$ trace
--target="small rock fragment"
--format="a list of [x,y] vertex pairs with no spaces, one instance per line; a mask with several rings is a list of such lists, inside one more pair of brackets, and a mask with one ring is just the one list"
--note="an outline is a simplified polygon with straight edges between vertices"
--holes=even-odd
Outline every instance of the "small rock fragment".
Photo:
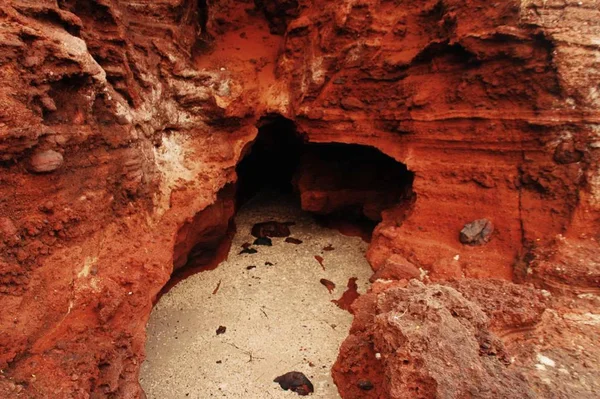
[[217,330],[216,329],[216,334],[219,335],[224,334],[226,331],[226,327],[224,326],[219,326]]
[[344,97],[341,101],[341,105],[343,109],[348,110],[352,110],[363,109],[364,105],[362,101],[355,97]]
[[568,164],[580,162],[583,158],[584,153],[576,149],[573,142],[566,141],[561,143],[556,147],[555,152],[553,158],[556,163],[561,164]]
[[323,248],[323,251],[333,251],[335,249],[330,243],[329,245]]
[[265,266],[273,266],[273,263],[268,261],[266,261],[265,264]]
[[314,257],[316,261],[317,260],[321,266],[324,271],[325,269],[325,267],[323,262],[324,260],[324,258],[318,255],[314,256]]
[[268,237],[259,237],[252,243],[255,245],[272,246],[272,240]]
[[52,201],[48,201],[46,202],[38,208],[41,211],[45,213],[53,213],[54,208],[54,204]]
[[279,384],[283,390],[290,390],[296,393],[301,396],[305,396],[309,394],[314,392],[314,388],[311,382],[302,372],[292,371],[278,377],[273,380]]
[[6,238],[15,236],[18,232],[18,231],[12,220],[6,217],[0,217],[0,238]]
[[461,243],[474,246],[481,245],[485,244],[490,241],[494,228],[492,222],[487,219],[479,219],[465,225],[461,231],[459,239]]
[[320,279],[320,283],[326,287],[331,294],[334,289],[335,289],[336,285],[332,281],[322,278],[324,279]]
[[419,269],[402,256],[397,254],[394,254],[387,259],[382,267],[374,273],[370,280],[372,283],[379,279],[386,280],[400,280],[404,279],[409,280],[415,278],[420,278],[421,273]]
[[295,245],[302,244],[303,242],[302,240],[291,237],[287,237],[285,240],[286,243],[297,244]]
[[253,226],[251,233],[253,236],[258,238],[263,237],[286,237],[290,235],[290,231],[288,226],[284,223],[280,223],[275,221],[267,221],[269,222],[258,223]]
[[537,359],[539,363],[545,366],[554,367],[556,367],[556,365],[555,361],[543,355],[538,353],[537,355]]
[[40,98],[40,102],[43,108],[48,111],[52,112],[57,111],[57,107],[55,102],[51,97],[47,96],[44,96]]
[[29,171],[37,173],[47,173],[52,172],[58,169],[62,164],[64,160],[63,155],[53,150],[47,150],[45,151],[39,151],[33,154],[29,162]]
[[251,266],[247,266],[246,269],[247,270],[251,270],[256,268],[256,266],[254,265],[249,265]]
[[34,67],[40,65],[42,62],[42,58],[39,56],[26,56],[22,62],[23,66],[24,66],[28,68]]

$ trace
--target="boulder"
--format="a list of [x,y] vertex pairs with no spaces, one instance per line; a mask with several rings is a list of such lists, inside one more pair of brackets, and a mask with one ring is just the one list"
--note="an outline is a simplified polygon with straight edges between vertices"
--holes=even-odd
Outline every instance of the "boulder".
[[[349,336],[340,348],[340,353],[332,371],[333,378],[343,397],[354,398],[428,398],[533,398],[537,396],[519,371],[510,366],[510,356],[502,341],[490,331],[490,319],[478,303],[468,299],[455,289],[444,285],[427,285],[413,279],[405,288],[393,287],[380,293],[370,293],[363,296],[355,303],[356,316]],[[369,381],[369,391],[365,390],[364,381]]]

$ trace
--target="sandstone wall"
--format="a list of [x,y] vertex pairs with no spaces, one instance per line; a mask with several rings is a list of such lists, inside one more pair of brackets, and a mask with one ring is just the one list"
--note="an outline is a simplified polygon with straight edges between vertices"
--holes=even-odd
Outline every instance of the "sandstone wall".
[[[543,283],[554,282],[539,252],[563,248],[596,250],[600,204],[600,115],[598,2],[528,1],[474,2],[441,1],[261,1],[257,11],[253,1],[208,1],[174,0],[146,1],[9,0],[0,5],[0,298],[0,390],[7,398],[18,392],[34,398],[40,391],[50,396],[139,397],[137,371],[143,359],[144,329],[153,299],[172,272],[177,231],[215,201],[217,191],[235,179],[234,168],[244,147],[256,136],[256,120],[267,113],[279,113],[293,120],[310,141],[354,143],[373,146],[408,166],[415,175],[416,202],[405,220],[392,210],[376,230],[368,257],[376,270],[393,254],[402,256],[435,279],[453,276],[513,278],[514,270]],[[495,234],[487,246],[471,248],[459,244],[458,233],[465,223],[484,217],[495,223]],[[597,276],[598,265],[589,263],[582,268]],[[590,278],[576,280],[577,286],[590,286]],[[562,275],[561,285],[573,283]],[[206,46],[217,49],[207,56]]]

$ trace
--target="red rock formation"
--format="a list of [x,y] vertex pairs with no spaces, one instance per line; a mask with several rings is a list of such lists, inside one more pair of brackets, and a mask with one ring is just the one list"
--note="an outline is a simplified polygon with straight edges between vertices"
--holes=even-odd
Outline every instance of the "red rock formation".
[[[187,262],[190,255],[198,258],[201,263],[210,261],[220,243],[225,237],[229,228],[230,222],[234,215],[235,211],[235,205],[234,201],[235,191],[233,184],[222,189],[219,193],[215,202],[198,213],[192,218],[188,219],[184,225],[178,230],[173,251],[173,268],[176,269],[183,267]],[[194,264],[198,266],[198,261]]]
[[[288,67],[293,87],[305,88],[294,95],[300,128],[312,141],[342,141],[372,145],[407,165],[415,174],[413,189],[417,197],[411,215],[399,226],[396,220],[388,219],[376,230],[369,258],[376,269],[393,253],[400,252],[417,266],[431,271],[432,277],[443,275],[511,278],[511,262],[523,253],[523,246],[532,242],[547,243],[557,234],[568,230],[578,207],[598,211],[595,205],[579,201],[578,191],[586,191],[585,171],[595,162],[588,140],[597,117],[597,99],[585,93],[587,87],[565,89],[562,75],[568,68],[560,52],[576,51],[576,32],[563,31],[560,41],[536,23],[535,10],[544,7],[531,3],[522,9],[515,3],[507,2],[497,7],[484,2],[469,3],[432,1],[422,4],[395,6],[393,2],[349,4],[346,8],[331,4],[315,7],[290,24],[282,65]],[[466,222],[488,217],[494,224],[498,233],[485,249],[466,248],[458,240],[457,233]],[[556,163],[554,155],[566,140],[577,151],[588,151],[590,164],[584,155],[578,163]],[[578,100],[572,99],[576,112],[566,104],[565,93],[570,90],[579,90]],[[580,76],[580,84],[594,78],[592,71],[589,76]],[[568,130],[577,123],[579,133],[574,134]],[[448,265],[457,254],[456,266]],[[473,19],[474,10],[483,17]]]
[[[513,368],[508,367],[509,361],[502,342],[488,330],[490,321],[484,312],[477,304],[466,299],[458,292],[448,287],[437,285],[427,286],[414,280],[405,288],[391,288],[379,294],[371,294],[360,299],[356,307],[358,315],[352,327],[351,336],[342,346],[338,360],[333,370],[334,380],[345,398],[440,398],[535,397],[533,392]],[[361,389],[360,381],[371,381],[374,389],[367,391]],[[366,348],[362,352],[356,348]]]
[[[143,358],[144,330],[154,297],[169,278],[173,268],[177,233],[186,222],[215,202],[220,189],[235,180],[234,168],[245,146],[256,137],[258,118],[275,112],[295,121],[299,130],[311,143],[349,143],[373,146],[413,171],[415,202],[384,211],[367,256],[377,270],[393,255],[400,255],[434,280],[452,277],[492,277],[513,279],[513,264],[521,277],[565,290],[580,286],[597,293],[598,261],[576,255],[596,252],[600,219],[598,43],[600,13],[596,0],[572,3],[506,0],[499,2],[445,0],[407,3],[399,1],[260,1],[210,1],[7,0],[0,5],[0,293],[0,396],[49,397],[140,397],[137,373]],[[458,235],[464,224],[485,217],[496,226],[491,241],[480,248],[461,245]],[[550,265],[557,260],[577,273],[555,273]],[[379,368],[368,378],[376,385]]]
[[[593,398],[598,387],[595,357],[600,349],[593,341],[600,337],[600,329],[590,307],[597,306],[598,299],[555,297],[531,287],[498,280],[482,280],[463,279],[439,284],[425,285],[416,281],[375,286],[373,291],[357,300],[354,305],[355,319],[349,336],[343,344],[332,374],[344,398],[390,398],[417,397],[421,398],[500,397],[578,397]],[[368,380],[374,388],[367,391],[360,388]],[[579,380],[572,384],[573,375]]]

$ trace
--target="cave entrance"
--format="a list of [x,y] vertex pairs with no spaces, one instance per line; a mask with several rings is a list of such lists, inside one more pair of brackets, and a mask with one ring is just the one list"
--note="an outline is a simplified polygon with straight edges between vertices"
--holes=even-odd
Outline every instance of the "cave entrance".
[[294,122],[281,116],[270,116],[261,119],[258,124],[259,130],[257,137],[245,150],[241,161],[236,168],[238,177],[237,188],[238,203],[242,204],[262,191],[268,191],[284,195],[296,195],[302,208],[318,216],[318,220],[325,223],[332,220],[344,220],[355,223],[371,225],[371,230],[382,218],[382,211],[410,202],[413,197],[412,186],[414,175],[406,166],[372,147],[353,144],[333,143],[310,143],[298,132]]
[[236,167],[236,172],[238,177],[237,186],[237,193],[238,203],[242,204],[262,191],[270,191],[285,195],[290,195],[294,192],[293,177],[298,167],[305,142],[304,138],[297,132],[294,122],[284,117],[275,115],[261,118],[258,124],[258,134],[255,140],[244,149],[241,160]]
[[[334,398],[339,396],[330,371],[337,357],[339,346],[346,337],[353,319],[350,306],[358,294],[367,291],[372,271],[365,257],[368,244],[358,237],[351,237],[315,223],[315,214],[325,218],[331,215],[353,219],[379,220],[383,209],[396,206],[410,199],[412,176],[403,165],[372,148],[353,145],[308,143],[292,122],[279,116],[270,116],[260,120],[258,137],[244,150],[243,158],[237,167],[238,182],[220,192],[217,202],[200,213],[180,231],[175,252],[188,257],[187,264],[206,259],[207,250],[216,246],[216,238],[225,236],[226,227],[235,212],[236,232],[228,242],[227,255],[219,266],[182,280],[155,305],[148,324],[147,361],[142,365],[140,381],[149,398],[176,397],[290,397],[272,380],[291,371],[301,372],[312,381],[318,397]],[[265,223],[276,223],[263,229]]]

